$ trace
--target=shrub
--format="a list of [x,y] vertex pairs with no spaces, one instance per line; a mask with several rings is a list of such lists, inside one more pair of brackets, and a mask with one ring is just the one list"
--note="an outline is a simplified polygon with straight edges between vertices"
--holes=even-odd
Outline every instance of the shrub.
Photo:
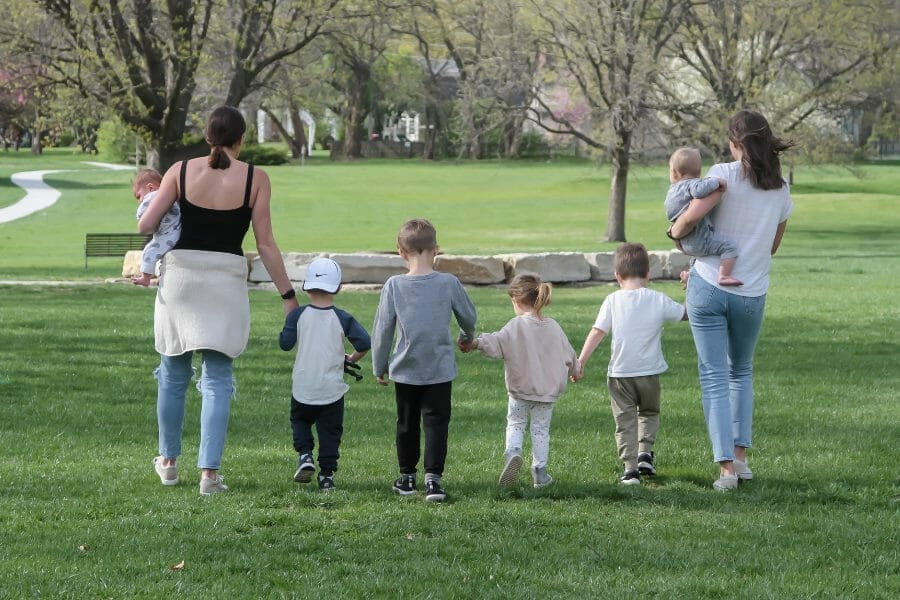
[[528,131],[523,134],[520,142],[519,153],[520,158],[550,158],[550,148],[548,142],[540,132],[532,130]]
[[253,145],[245,145],[241,150],[240,159],[252,164],[261,166],[268,165],[280,165],[289,161],[289,153],[283,146]]
[[129,162],[133,160],[134,155],[139,138],[137,134],[126,126],[123,122],[115,117],[102,122],[98,131],[96,144],[99,157],[104,160],[114,162]]

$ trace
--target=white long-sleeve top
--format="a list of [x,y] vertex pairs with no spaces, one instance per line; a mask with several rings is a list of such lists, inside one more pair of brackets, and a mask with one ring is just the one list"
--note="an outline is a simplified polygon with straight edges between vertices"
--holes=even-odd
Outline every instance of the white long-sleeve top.
[[481,334],[478,338],[478,349],[487,357],[504,360],[506,386],[510,397],[519,400],[554,402],[565,390],[569,376],[577,373],[580,369],[576,353],[558,323],[550,317],[539,318],[529,313],[511,319],[499,332]]

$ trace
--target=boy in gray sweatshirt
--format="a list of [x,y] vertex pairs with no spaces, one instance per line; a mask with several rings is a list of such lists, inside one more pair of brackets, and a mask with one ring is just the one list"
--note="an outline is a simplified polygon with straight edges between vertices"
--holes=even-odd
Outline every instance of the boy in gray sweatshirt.
[[[451,384],[456,375],[455,344],[450,335],[450,313],[454,315],[460,328],[459,341],[473,340],[476,320],[476,309],[459,281],[454,275],[433,271],[433,262],[438,250],[435,228],[426,219],[412,219],[402,226],[397,237],[398,251],[409,267],[408,274],[391,277],[383,286],[373,327],[372,344],[373,371],[379,385],[388,385],[385,375],[394,381],[397,410],[396,441],[400,475],[393,485],[394,491],[404,496],[416,493],[416,471],[420,456],[420,421],[425,434],[424,461],[426,502],[442,502],[447,496],[441,484],[447,450],[447,437],[451,411]],[[391,354],[395,331],[399,333]]]

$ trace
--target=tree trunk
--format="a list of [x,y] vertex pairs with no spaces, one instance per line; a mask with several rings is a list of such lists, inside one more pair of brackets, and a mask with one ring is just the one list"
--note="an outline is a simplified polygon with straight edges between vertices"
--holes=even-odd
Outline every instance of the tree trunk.
[[42,153],[42,148],[41,133],[38,121],[38,118],[36,114],[32,129],[32,133],[31,154],[37,155]]
[[290,116],[294,132],[293,138],[291,142],[292,152],[295,145],[299,152],[299,157],[305,157],[309,155],[308,141],[305,129],[305,124],[300,117],[300,109],[292,99],[289,103]]
[[631,130],[618,130],[617,135],[617,140],[612,156],[612,167],[613,171],[611,185],[606,234],[604,240],[610,242],[625,242],[625,209],[627,186],[627,181],[630,163],[630,149],[632,134]]
[[[267,114],[283,139],[287,144],[291,152],[292,158],[300,158],[303,154],[302,146],[298,145],[296,139],[292,137],[281,122],[271,110],[264,106],[259,107]],[[294,125],[295,131],[296,133],[296,125]],[[302,134],[302,127],[301,129],[301,136]]]
[[345,124],[344,141],[344,158],[361,158],[362,146],[361,134],[363,117],[362,119],[360,109],[354,107],[350,112],[347,120]]
[[177,162],[183,160],[208,155],[210,150],[208,144],[204,141],[200,141],[188,146],[183,146],[179,143],[165,142],[157,142],[156,153],[158,156],[159,166],[159,170],[162,174],[172,165]]
[[425,117],[426,125],[424,145],[423,158],[427,160],[434,160],[436,139],[439,128],[437,109],[434,102],[428,101],[426,104]]
[[509,158],[518,158],[520,151],[522,136],[522,125],[525,117],[520,113],[516,112],[508,117],[504,125],[504,138],[503,136],[504,146],[503,151],[505,156]]

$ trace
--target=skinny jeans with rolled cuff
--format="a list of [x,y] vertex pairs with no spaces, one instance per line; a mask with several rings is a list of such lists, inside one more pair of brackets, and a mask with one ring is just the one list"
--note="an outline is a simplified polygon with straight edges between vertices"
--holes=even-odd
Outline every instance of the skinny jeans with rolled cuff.
[[703,408],[715,462],[734,460],[734,446],[748,448],[752,445],[753,383],[753,357],[763,321],[766,296],[746,297],[727,292],[709,283],[692,270],[686,297],[686,306],[697,352]]
[[[202,371],[198,387],[202,396],[200,423],[200,442],[197,465],[201,469],[220,469],[227,430],[231,398],[234,394],[233,361],[227,355],[211,350],[202,350]],[[159,432],[159,452],[164,458],[173,459],[180,457],[186,392],[194,371],[191,365],[193,352],[189,352],[176,356],[161,355],[160,367],[155,372],[158,383],[157,411]]]

